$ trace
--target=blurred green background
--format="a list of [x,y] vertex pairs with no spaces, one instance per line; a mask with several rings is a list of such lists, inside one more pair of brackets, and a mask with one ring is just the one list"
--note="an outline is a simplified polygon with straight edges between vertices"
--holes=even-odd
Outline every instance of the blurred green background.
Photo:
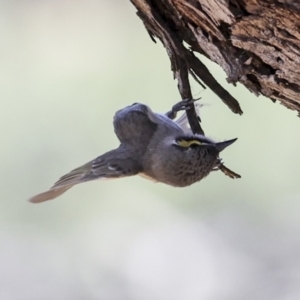
[[202,97],[203,107],[201,111],[202,124],[208,136],[220,141],[236,137],[240,139],[221,154],[226,166],[241,174],[243,179],[233,180],[216,171],[202,182],[180,189],[154,183],[138,177],[106,182],[93,182],[75,187],[58,199],[38,205],[29,204],[26,199],[48,188],[62,175],[119,144],[113,133],[112,120],[115,111],[134,102],[142,102],[151,106],[154,111],[165,112],[180,99],[166,52],[160,44],[152,42],[129,1],[115,1],[1,0],[0,5],[0,63],[2,107],[0,111],[1,152],[0,227],[0,300],[102,299],[106,300],[199,299],[300,299],[300,229],[299,138],[300,122],[295,113],[262,97],[257,98],[240,85],[234,87],[226,83],[224,72],[216,65],[202,58],[219,82],[239,100],[244,112],[242,116],[234,115],[213,93],[193,84],[194,97]]

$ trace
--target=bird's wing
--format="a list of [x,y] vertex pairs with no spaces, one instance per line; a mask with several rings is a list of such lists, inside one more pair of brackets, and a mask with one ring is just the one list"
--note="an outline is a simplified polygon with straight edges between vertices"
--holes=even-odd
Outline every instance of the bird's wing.
[[[142,170],[142,166],[138,161],[138,157],[134,157],[134,153],[131,153],[126,151],[123,153],[118,154],[120,155],[115,155],[111,153],[106,153],[108,157],[107,158],[105,154],[99,157],[94,160],[92,165],[91,172],[85,176],[85,179],[89,180],[90,177],[103,178],[117,178],[131,176],[138,174]],[[114,152],[114,150],[110,152]]]
[[67,174],[63,176],[47,191],[34,196],[28,200],[31,202],[34,203],[38,203],[53,199],[59,196],[65,192],[73,186],[82,182],[83,177],[89,172],[91,171],[93,161],[90,162],[80,167],[73,170]]
[[38,194],[34,196],[29,199],[29,202],[34,203],[39,203],[56,198],[65,192],[73,186],[71,185],[63,187],[62,187],[55,189],[52,188],[45,192]]
[[126,157],[118,152],[117,150],[112,150],[82,166],[73,170],[67,174],[63,176],[47,191],[32,197],[28,200],[33,203],[38,203],[53,199],[59,196],[65,192],[73,186],[77,184],[89,181],[99,179],[110,179],[123,177],[135,175],[142,171],[142,167],[140,165],[136,160],[129,157]]

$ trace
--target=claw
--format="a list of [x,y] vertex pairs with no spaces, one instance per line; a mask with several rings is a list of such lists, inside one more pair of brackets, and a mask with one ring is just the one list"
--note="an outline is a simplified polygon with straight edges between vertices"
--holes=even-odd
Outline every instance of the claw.
[[177,103],[172,107],[171,111],[167,112],[166,115],[171,119],[175,119],[177,115],[178,112],[184,110],[188,110],[192,108],[192,105],[194,105],[194,102],[202,98],[198,98],[196,99],[185,99]]

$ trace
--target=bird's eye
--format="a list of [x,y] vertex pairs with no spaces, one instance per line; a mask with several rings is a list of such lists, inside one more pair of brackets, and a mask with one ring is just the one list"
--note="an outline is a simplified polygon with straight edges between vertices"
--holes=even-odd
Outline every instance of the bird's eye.
[[175,143],[181,147],[186,148],[190,148],[197,147],[202,144],[201,143],[199,140],[188,140],[180,139],[176,141],[177,142]]

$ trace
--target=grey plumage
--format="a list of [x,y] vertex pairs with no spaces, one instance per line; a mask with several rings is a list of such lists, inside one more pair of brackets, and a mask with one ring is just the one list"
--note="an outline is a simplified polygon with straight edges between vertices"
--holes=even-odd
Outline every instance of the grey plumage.
[[84,182],[104,178],[118,178],[136,175],[143,175],[148,178],[173,186],[182,187],[190,185],[200,180],[209,174],[217,165],[219,161],[219,152],[232,143],[237,139],[227,141],[222,143],[217,143],[206,137],[201,135],[195,135],[188,131],[185,125],[187,122],[186,115],[180,118],[178,123],[172,120],[175,116],[177,111],[186,108],[183,101],[174,106],[172,110],[166,114],[162,114],[154,113],[148,106],[138,103],[126,107],[116,112],[113,122],[115,133],[120,142],[120,146],[116,149],[110,151],[102,155],[82,166],[73,170],[59,179],[52,188],[45,192],[30,198],[30,202],[37,203],[56,198],[75,185]]

